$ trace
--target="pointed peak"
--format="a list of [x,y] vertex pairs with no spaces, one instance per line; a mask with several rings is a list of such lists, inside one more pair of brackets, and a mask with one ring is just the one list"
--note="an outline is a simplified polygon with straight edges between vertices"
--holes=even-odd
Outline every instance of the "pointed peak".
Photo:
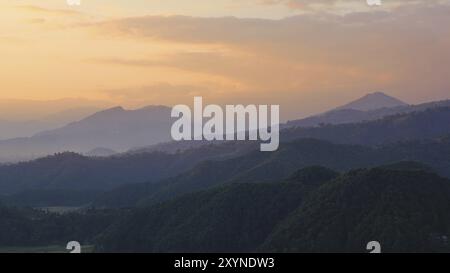
[[356,100],[335,109],[336,110],[352,109],[354,110],[367,111],[374,110],[384,108],[389,108],[401,106],[406,106],[407,104],[400,100],[396,98],[386,94],[383,92],[373,92],[375,93],[370,93]]

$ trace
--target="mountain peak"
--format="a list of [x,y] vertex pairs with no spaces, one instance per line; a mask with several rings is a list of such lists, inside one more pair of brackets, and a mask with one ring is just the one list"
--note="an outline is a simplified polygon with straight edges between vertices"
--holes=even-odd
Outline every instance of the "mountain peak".
[[407,104],[402,101],[398,99],[388,95],[382,92],[375,92],[366,95],[360,98],[345,105],[339,107],[334,110],[350,109],[363,111],[367,111],[379,109],[384,108],[390,108],[400,106],[406,106]]
[[126,110],[123,107],[119,106],[115,107],[114,107],[98,112],[99,113],[107,113],[122,112]]

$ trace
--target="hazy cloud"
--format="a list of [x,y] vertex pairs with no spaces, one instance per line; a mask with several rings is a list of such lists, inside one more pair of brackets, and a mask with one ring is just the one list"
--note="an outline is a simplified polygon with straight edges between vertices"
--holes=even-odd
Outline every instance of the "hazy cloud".
[[450,1],[446,0],[382,0],[382,6],[378,7],[369,7],[366,2],[366,0],[313,0],[315,1],[307,0],[256,0],[258,4],[267,5],[284,5],[291,9],[304,11],[307,12],[342,12],[349,13],[357,11],[370,10],[374,10],[375,8],[378,10],[389,9],[402,6],[421,5],[425,5],[448,4]]
[[181,16],[151,16],[131,18],[109,21],[94,26],[117,36],[181,43],[220,44],[229,48],[231,53],[227,55],[219,52],[170,55],[165,61],[139,60],[114,60],[118,64],[149,66],[165,65],[208,74],[215,74],[235,80],[250,89],[259,90],[281,90],[300,93],[311,92],[346,92],[350,95],[360,91],[386,90],[395,94],[407,94],[416,99],[430,91],[438,96],[447,92],[450,87],[446,77],[450,70],[450,29],[450,7],[446,5],[417,4],[402,6],[392,11],[362,12],[348,14],[343,16],[330,14],[314,15],[301,15],[280,20],[224,18],[200,18]]
[[74,16],[78,16],[84,14],[80,12],[75,10],[69,9],[54,9],[46,8],[38,6],[30,5],[24,5],[22,6],[17,6],[17,8],[23,11],[31,12],[33,13],[47,15],[53,15]]

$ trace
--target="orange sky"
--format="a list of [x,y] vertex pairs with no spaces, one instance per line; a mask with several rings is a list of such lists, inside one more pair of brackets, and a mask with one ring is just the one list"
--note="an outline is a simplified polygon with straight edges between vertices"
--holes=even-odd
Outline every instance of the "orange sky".
[[307,1],[303,0],[166,0],[162,1],[150,0],[82,0],[82,5],[76,8],[68,7],[64,0],[20,1],[0,0],[0,99],[10,98],[48,100],[71,97],[100,100],[132,108],[153,104],[171,105],[191,102],[194,95],[203,95],[207,103],[258,103],[281,104],[283,117],[292,118],[319,112],[369,92],[383,91],[412,103],[449,97],[450,83],[447,79],[450,71],[450,10],[449,1],[432,0],[402,1],[392,0],[383,7],[368,7],[364,1],[354,0]]

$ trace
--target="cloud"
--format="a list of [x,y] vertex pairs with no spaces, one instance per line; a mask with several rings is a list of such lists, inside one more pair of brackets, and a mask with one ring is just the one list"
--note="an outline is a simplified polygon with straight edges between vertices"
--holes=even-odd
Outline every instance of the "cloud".
[[17,8],[23,11],[24,11],[37,14],[49,15],[68,16],[79,16],[84,14],[80,12],[75,10],[67,9],[54,9],[46,8],[38,6],[30,5],[23,5],[21,6],[17,6]]
[[446,76],[450,73],[450,28],[450,6],[444,3],[429,4],[414,0],[414,5],[402,5],[390,10],[380,10],[368,12],[355,12],[343,15],[328,13],[300,15],[279,20],[234,18],[205,18],[182,16],[148,16],[119,19],[88,25],[99,34],[111,36],[121,39],[131,39],[145,43],[156,42],[217,47],[221,50],[191,52],[187,51],[158,56],[158,58],[145,57],[137,59],[111,58],[106,61],[117,65],[144,67],[155,67],[162,66],[212,76],[221,77],[235,83],[237,89],[249,96],[261,97],[293,105],[308,99],[315,108],[329,106],[323,98],[329,96],[331,105],[333,99],[347,100],[362,92],[383,90],[411,101],[418,101],[431,97],[447,97],[450,86]]
[[283,5],[294,10],[300,10],[306,12],[341,12],[350,13],[356,11],[368,11],[376,9],[379,10],[391,9],[395,7],[417,5],[433,5],[449,3],[449,0],[407,0],[409,1],[401,0],[382,0],[382,6],[378,7],[372,7],[368,6],[365,0],[316,0],[312,1],[308,0],[255,0],[262,5]]

